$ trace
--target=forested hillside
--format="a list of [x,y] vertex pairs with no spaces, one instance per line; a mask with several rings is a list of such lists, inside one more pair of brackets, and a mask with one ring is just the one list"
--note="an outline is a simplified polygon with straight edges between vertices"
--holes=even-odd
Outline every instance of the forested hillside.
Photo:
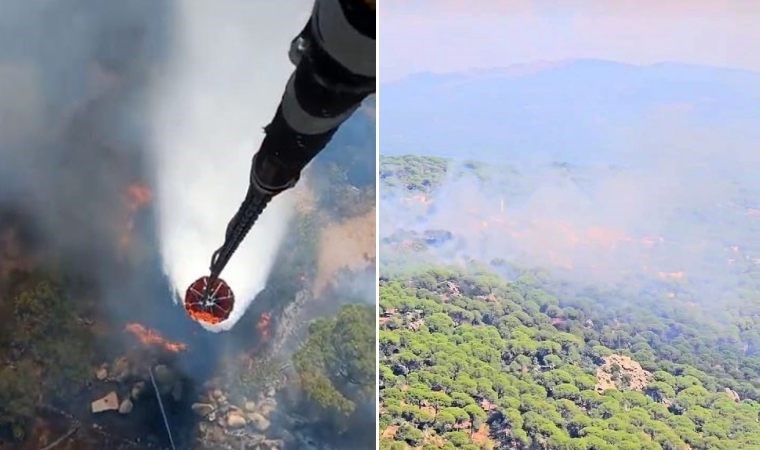
[[565,59],[498,68],[477,68],[447,73],[420,72],[383,85],[380,158],[381,362],[381,448],[503,448],[515,450],[760,449],[760,189],[757,116],[760,111],[760,73],[676,62],[644,65],[626,60]]
[[725,337],[690,329],[699,323],[688,318],[659,318],[641,309],[625,315],[611,314],[602,302],[584,304],[555,297],[544,290],[538,278],[526,274],[509,283],[490,273],[471,274],[440,268],[382,280],[380,295],[380,392],[381,448],[477,448],[614,450],[619,449],[760,449],[759,394],[760,360],[728,345],[715,347]]
[[693,449],[760,449],[760,263],[756,237],[758,230],[757,183],[737,169],[725,172],[730,182],[720,188],[696,168],[663,174],[655,163],[645,168],[599,164],[491,164],[412,155],[380,158],[381,204],[380,394],[381,448],[496,448],[542,450]]

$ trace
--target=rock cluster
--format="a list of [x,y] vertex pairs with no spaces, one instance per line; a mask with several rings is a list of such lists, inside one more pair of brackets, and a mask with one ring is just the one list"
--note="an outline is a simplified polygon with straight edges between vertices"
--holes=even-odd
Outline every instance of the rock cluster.
[[[147,366],[137,364],[128,357],[124,356],[117,359],[110,364],[104,363],[95,369],[94,376],[97,381],[115,387],[106,395],[91,402],[91,413],[100,413],[108,411],[117,411],[121,414],[127,415],[131,413],[136,402],[145,396],[147,388],[150,382],[149,373]],[[162,395],[170,396],[174,401],[181,401],[183,394],[184,386],[178,375],[166,365],[160,364],[152,368],[157,385]]]
[[191,406],[194,412],[203,419],[198,426],[198,441],[216,448],[247,448],[265,450],[278,450],[284,447],[281,440],[268,439],[264,433],[270,428],[272,414],[277,407],[274,389],[269,389],[264,393],[260,393],[256,399],[243,398],[234,400],[225,392],[218,388],[210,388],[207,393]]
[[597,370],[597,380],[596,391],[601,393],[608,389],[624,389],[641,391],[652,381],[653,377],[651,373],[642,368],[638,362],[625,355],[612,354],[604,358],[604,363]]

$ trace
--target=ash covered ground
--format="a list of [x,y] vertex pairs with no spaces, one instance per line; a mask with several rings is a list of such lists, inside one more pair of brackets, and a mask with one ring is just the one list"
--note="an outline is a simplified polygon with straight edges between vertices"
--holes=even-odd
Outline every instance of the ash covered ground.
[[[374,140],[374,118],[361,112],[345,126],[291,195],[296,200],[292,217],[282,225],[288,237],[278,248],[264,286],[233,330],[211,334],[189,318],[175,299],[176,286],[166,277],[157,222],[162,205],[155,198],[162,174],[153,163],[149,107],[155,73],[172,56],[168,46],[176,13],[169,2],[139,1],[121,5],[74,0],[39,6],[12,1],[0,22],[4,38],[0,51],[0,305],[0,447],[26,449],[55,448],[170,448],[171,444],[159,403],[161,398],[175,448],[374,448],[375,435],[358,432],[374,423],[374,219]],[[257,124],[250,124],[251,134],[261,133]]]

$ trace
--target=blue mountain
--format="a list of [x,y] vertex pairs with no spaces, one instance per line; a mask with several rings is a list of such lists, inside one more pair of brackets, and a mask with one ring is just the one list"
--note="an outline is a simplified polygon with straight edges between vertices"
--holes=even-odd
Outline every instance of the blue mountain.
[[388,155],[411,153],[487,161],[508,159],[515,162],[558,161],[582,164],[597,161],[614,164],[623,161],[623,152],[632,137],[646,132],[649,124],[670,120],[693,127],[737,133],[757,133],[760,116],[760,73],[675,63],[665,63],[643,66],[596,60],[573,60],[557,63],[545,63],[450,74],[421,73],[381,86],[380,107],[381,154]]

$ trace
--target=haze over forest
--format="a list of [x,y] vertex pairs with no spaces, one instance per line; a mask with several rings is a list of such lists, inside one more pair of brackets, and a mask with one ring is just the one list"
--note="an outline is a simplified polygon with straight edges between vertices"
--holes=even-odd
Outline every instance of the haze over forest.
[[381,368],[381,448],[702,449],[760,448],[760,431],[757,426],[760,389],[760,180],[754,175],[759,164],[760,73],[672,63],[641,66],[596,60],[576,60],[456,73],[412,75],[383,86],[381,101]]

